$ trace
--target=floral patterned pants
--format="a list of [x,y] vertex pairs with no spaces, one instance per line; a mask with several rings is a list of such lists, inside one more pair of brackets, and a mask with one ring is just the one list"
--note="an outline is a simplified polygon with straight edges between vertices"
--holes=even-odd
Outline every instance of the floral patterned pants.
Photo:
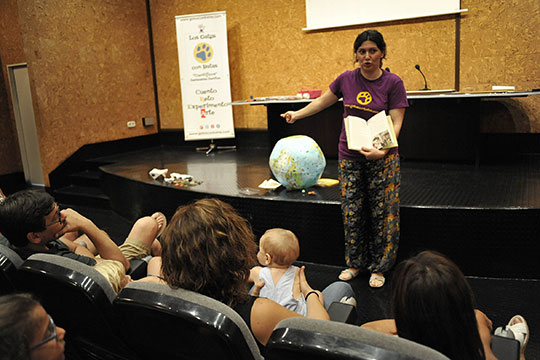
[[339,160],[339,176],[342,202],[341,206],[344,224],[345,256],[347,266],[359,269],[365,269],[371,273],[385,272],[391,269],[395,262],[397,253],[399,238],[399,204],[400,170],[399,154],[390,154],[379,160],[363,161]]

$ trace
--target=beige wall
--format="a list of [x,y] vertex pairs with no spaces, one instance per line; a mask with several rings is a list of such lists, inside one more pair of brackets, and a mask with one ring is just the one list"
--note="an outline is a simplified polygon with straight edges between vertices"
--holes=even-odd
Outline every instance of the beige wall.
[[[455,71],[456,21],[454,16],[449,16],[309,32],[300,30],[305,26],[305,0],[273,0],[199,1],[195,2],[151,0],[161,121],[164,128],[183,128],[174,17],[178,15],[226,10],[227,20],[232,100],[243,100],[253,96],[293,95],[303,86],[325,89],[338,74],[352,67],[352,44],[357,34],[368,28],[377,28],[384,34],[388,47],[388,57],[384,65],[402,77],[408,90],[423,89],[423,79],[413,66],[420,63],[432,89],[455,88]],[[515,85],[517,89],[540,88],[540,44],[537,40],[540,36],[540,2],[536,0],[507,1],[475,0],[463,0],[460,6],[469,10],[461,18],[460,88],[475,91],[490,90],[492,85]],[[487,106],[483,125],[484,131],[540,132],[540,95],[524,99],[499,101],[500,106]],[[265,107],[242,106],[234,108],[235,127],[240,128],[266,128]]]
[[[469,8],[469,13],[463,17],[461,43],[461,79],[462,89],[485,90],[490,89],[491,85],[514,85],[518,89],[529,89],[540,88],[540,31],[540,2],[536,0],[493,1],[485,0],[461,0],[462,8]],[[540,94],[526,98],[506,100],[486,103],[484,107],[486,115],[483,119],[483,130],[487,132],[505,132],[536,133],[540,132]]]
[[[122,1],[48,0],[8,0],[12,5],[10,13],[2,16],[18,19],[19,26],[8,30],[7,39],[21,34],[24,53],[17,58],[18,62],[28,62],[42,164],[47,186],[48,174],[84,144],[143,135],[157,132],[157,126],[143,128],[141,119],[145,116],[156,116],[152,78],[149,40],[145,0]],[[4,62],[4,56],[11,58],[10,50],[2,47],[0,53]],[[132,120],[137,121],[136,128],[128,128],[126,124]]]
[[[223,1],[198,1],[186,6],[183,1],[151,1],[158,87],[158,96],[160,100],[160,114],[163,127],[182,128],[181,104],[174,15],[226,10],[227,16],[228,37],[232,100],[246,100],[251,96],[293,95],[303,86],[325,90],[337,75],[353,66],[353,42],[358,33],[370,27],[354,27],[321,31],[305,32],[301,30],[305,25],[305,0],[276,0],[271,2],[260,0]],[[444,17],[439,20],[401,22],[375,26],[384,34],[388,47],[388,55],[384,65],[401,76],[410,89],[423,88],[423,80],[414,68],[415,63],[427,64],[425,58],[429,56],[431,65],[439,70],[431,73],[430,82],[444,88],[452,87],[454,79],[454,43],[455,21],[453,17]],[[234,110],[235,127],[240,128],[266,128],[266,112],[264,107],[236,106]],[[416,49],[403,54],[404,49]]]
[[[0,175],[22,170],[5,70],[7,64],[28,62],[43,166],[45,176],[84,144],[131,137],[157,132],[157,127],[142,128],[140,119],[144,116],[156,116],[145,0],[1,0],[0,5],[0,60],[4,77],[0,91]],[[385,23],[309,32],[300,30],[305,26],[305,0],[234,0],[164,1],[150,0],[161,124],[164,129],[183,129],[174,16],[178,15],[226,10],[227,20],[232,99],[241,100],[251,97],[295,94],[302,86],[325,89],[338,74],[352,67],[352,44],[357,34],[368,28],[378,28],[388,43],[388,55],[384,65],[402,77],[409,91],[423,88],[423,79],[413,66],[421,64],[432,89],[454,88],[455,69],[456,21],[454,16]],[[462,7],[469,10],[461,19],[460,85],[462,90],[489,90],[492,85],[514,85],[519,89],[540,88],[540,41],[540,2],[536,0],[461,0]],[[526,98],[484,103],[483,130],[490,132],[540,132],[540,95]],[[266,114],[264,106],[234,106],[235,127],[239,129],[266,129]],[[127,129],[126,121],[137,120],[137,128]]]
[[11,110],[11,98],[8,83],[8,77],[6,65],[10,64],[23,63],[25,60],[18,20],[18,12],[16,0],[2,0],[0,3],[0,64],[1,68],[0,75],[0,175],[24,171],[21,160],[13,112]]

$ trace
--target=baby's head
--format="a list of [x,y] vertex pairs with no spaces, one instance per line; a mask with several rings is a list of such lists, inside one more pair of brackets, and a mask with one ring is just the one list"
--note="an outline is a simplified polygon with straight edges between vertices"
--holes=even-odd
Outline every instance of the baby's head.
[[260,264],[264,266],[290,266],[299,257],[299,243],[295,234],[289,230],[278,228],[274,228],[266,231],[261,238],[259,244],[259,251],[257,255],[257,258]]

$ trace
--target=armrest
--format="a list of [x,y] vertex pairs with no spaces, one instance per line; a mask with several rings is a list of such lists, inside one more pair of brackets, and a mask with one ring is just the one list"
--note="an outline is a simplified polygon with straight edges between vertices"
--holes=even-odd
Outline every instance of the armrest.
[[494,354],[499,360],[520,360],[520,344],[517,340],[496,335],[492,335],[492,343],[491,347]]
[[130,269],[126,274],[131,276],[132,280],[137,280],[146,276],[147,276],[147,262],[144,257],[143,259],[133,259],[129,261],[130,263]]
[[356,324],[357,314],[356,307],[352,305],[338,302],[333,302],[328,309],[328,313],[330,317],[330,320],[349,324]]

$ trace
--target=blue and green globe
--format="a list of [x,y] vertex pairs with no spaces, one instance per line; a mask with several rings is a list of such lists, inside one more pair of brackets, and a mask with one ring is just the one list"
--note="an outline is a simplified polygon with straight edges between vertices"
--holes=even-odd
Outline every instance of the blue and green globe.
[[272,172],[278,182],[289,190],[300,189],[304,189],[316,185],[322,174],[326,165],[326,161],[323,153],[318,144],[312,138],[302,135],[297,135],[284,138],[279,140],[274,147],[269,158],[269,165]]

